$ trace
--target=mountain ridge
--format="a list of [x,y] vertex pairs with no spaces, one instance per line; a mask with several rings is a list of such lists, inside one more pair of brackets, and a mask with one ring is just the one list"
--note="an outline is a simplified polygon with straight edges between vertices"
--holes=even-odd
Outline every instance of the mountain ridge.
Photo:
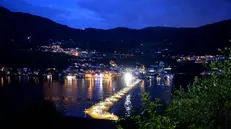
[[183,29],[198,28],[203,27],[205,26],[214,24],[224,22],[226,21],[229,22],[231,21],[231,18],[226,20],[223,20],[215,22],[209,23],[205,25],[202,25],[198,27],[173,27],[157,26],[149,26],[138,29],[131,28],[125,27],[116,27],[107,29],[95,28],[89,27],[82,29],[78,28],[74,28],[64,24],[58,23],[48,18],[43,17],[38,15],[36,15],[29,13],[17,12],[13,12],[6,8],[2,6],[0,6],[0,11],[4,10],[12,13],[16,13],[30,15],[46,19],[47,20],[51,21],[56,23],[67,27],[73,29],[83,30],[90,29],[105,30],[120,29],[126,29],[139,30],[151,28],[172,28]]
[[[105,30],[103,29],[88,28],[84,29],[75,29],[55,22],[49,19],[24,13],[12,12],[4,8],[0,8],[0,16],[2,20],[0,22],[0,27],[2,28],[0,31],[4,35],[0,37],[0,42],[6,45],[12,44],[16,44],[20,47],[34,47],[40,45],[47,44],[51,42],[50,40],[54,41],[71,40],[76,43],[72,46],[79,46],[84,48],[95,49],[101,51],[126,51],[132,48],[136,48],[140,46],[140,44],[151,43],[155,44],[161,42],[162,47],[169,47],[174,52],[179,52],[183,51],[187,52],[202,51],[209,50],[208,45],[210,45],[214,52],[214,48],[226,46],[228,40],[231,36],[231,19],[203,26],[196,28],[183,28],[161,27],[148,27],[141,29],[132,29],[124,27],[119,27]],[[25,36],[30,36],[32,41],[28,42],[25,41]],[[12,43],[11,39],[16,40]],[[216,43],[221,41],[221,43]]]

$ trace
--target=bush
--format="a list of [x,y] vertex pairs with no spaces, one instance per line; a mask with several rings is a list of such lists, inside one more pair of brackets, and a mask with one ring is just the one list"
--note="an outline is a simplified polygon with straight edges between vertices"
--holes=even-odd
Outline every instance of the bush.
[[143,93],[143,103],[145,107],[141,115],[135,115],[129,118],[124,118],[117,121],[118,127],[119,129],[126,128],[123,123],[129,119],[131,125],[126,126],[132,126],[138,129],[174,129],[178,128],[191,129],[222,129],[231,128],[231,66],[231,48],[226,48],[221,52],[228,58],[223,61],[214,61],[210,63],[209,68],[214,72],[209,76],[205,76],[201,78],[196,77],[193,84],[189,85],[186,93],[183,89],[177,90],[173,93],[173,99],[168,108],[162,113],[155,112],[157,107],[161,106],[158,99],[154,102],[152,102],[148,93]]

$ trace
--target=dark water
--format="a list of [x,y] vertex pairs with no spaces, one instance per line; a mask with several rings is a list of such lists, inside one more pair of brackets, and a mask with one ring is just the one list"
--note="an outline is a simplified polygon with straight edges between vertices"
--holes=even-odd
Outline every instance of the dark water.
[[[44,78],[40,79],[35,77],[21,76],[23,77],[1,77],[0,80],[0,108],[2,112],[8,115],[14,115],[26,108],[29,104],[38,102],[44,99],[50,100],[54,102],[57,109],[63,111],[64,114],[68,116],[85,117],[89,117],[84,114],[83,110],[89,107],[98,102],[102,99],[110,96],[117,92],[125,87],[125,83],[123,78],[111,79],[64,79]],[[155,78],[141,81],[134,89],[111,108],[110,111],[115,114],[124,116],[125,115],[130,115],[131,111],[137,108],[141,108],[141,95],[142,91],[146,91],[150,92],[153,98],[160,98],[164,103],[168,103],[170,99],[170,94],[172,87],[172,83],[167,81],[157,82]]]

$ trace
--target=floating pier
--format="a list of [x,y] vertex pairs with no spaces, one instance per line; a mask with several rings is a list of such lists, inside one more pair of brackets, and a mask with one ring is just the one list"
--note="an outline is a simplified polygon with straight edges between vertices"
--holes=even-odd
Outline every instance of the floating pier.
[[117,102],[122,98],[132,89],[141,81],[140,79],[136,79],[133,83],[129,84],[124,88],[113,95],[109,97],[108,97],[102,101],[101,101],[94,105],[84,111],[85,113],[95,119],[99,119],[112,120],[117,120],[120,118],[112,113],[108,112],[109,109]]

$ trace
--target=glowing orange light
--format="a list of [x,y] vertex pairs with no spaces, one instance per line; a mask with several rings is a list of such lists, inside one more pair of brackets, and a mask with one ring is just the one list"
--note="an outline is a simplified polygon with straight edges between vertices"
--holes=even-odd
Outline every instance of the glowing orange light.
[[79,56],[79,54],[76,50],[76,52],[74,52],[74,56]]
[[90,84],[89,82],[88,94],[89,92],[88,97],[91,98],[92,98],[93,92],[94,81],[91,79],[89,80]]
[[141,87],[144,87],[144,80],[142,80],[141,85]]
[[90,74],[85,74],[85,77],[88,78],[92,78],[92,75]]

